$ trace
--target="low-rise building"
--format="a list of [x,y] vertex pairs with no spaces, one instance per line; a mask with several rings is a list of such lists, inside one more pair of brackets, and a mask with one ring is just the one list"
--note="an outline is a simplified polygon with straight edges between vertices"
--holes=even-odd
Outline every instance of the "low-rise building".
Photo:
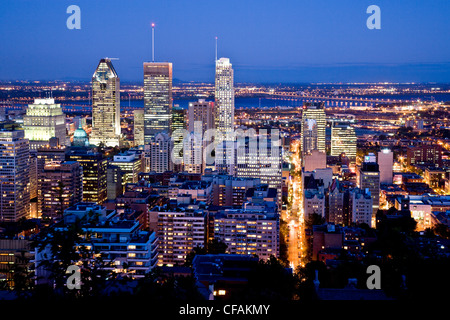
[[318,260],[319,254],[320,253],[323,255],[327,250],[331,250],[334,252],[343,248],[344,237],[344,233],[342,228],[338,225],[330,224],[326,224],[324,225],[314,225],[312,232],[312,260]]
[[197,201],[202,201],[208,204],[212,203],[212,186],[211,182],[205,181],[185,181],[182,185],[178,187],[177,194],[180,195],[185,195],[183,194],[191,195],[192,199],[199,200]]
[[[52,226],[56,230],[64,231],[73,223],[79,222],[84,232],[81,236],[83,240],[77,245],[82,245],[92,252],[103,256],[104,261],[108,263],[104,268],[112,272],[125,274],[135,279],[142,278],[156,266],[158,261],[158,256],[157,252],[158,246],[157,238],[155,232],[141,230],[139,221],[130,219],[114,210],[107,210],[106,207],[93,203],[89,203],[81,202],[65,210],[64,215],[64,220]],[[42,281],[49,283],[48,272],[41,262],[53,258],[48,248],[48,246],[43,249],[36,248],[35,255],[36,276],[38,283]]]

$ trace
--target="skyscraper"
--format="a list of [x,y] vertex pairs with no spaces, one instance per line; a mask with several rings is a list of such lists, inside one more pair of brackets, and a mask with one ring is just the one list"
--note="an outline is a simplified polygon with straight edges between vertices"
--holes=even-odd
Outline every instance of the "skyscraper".
[[317,137],[318,127],[317,123],[315,119],[305,119],[305,120],[302,124],[301,139],[302,145],[302,158],[304,159],[306,155],[311,154],[311,152],[315,151],[319,151],[318,148],[318,141]]
[[[234,128],[235,95],[234,90],[234,74],[232,66],[228,58],[221,58],[216,61],[215,88],[215,127],[219,134],[221,135],[222,139],[226,139],[227,132],[232,132]],[[220,138],[216,134],[216,138]]]
[[33,153],[31,155],[30,153],[29,165],[30,185],[30,199],[34,199],[37,198],[38,190],[38,184],[37,163],[37,155]]
[[338,156],[344,153],[348,157],[353,160],[356,158],[357,148],[357,139],[356,134],[354,129],[349,122],[333,122],[331,129],[331,156]]
[[173,169],[172,165],[171,156],[172,144],[171,137],[166,133],[158,133],[155,137],[151,139],[150,146],[150,171],[153,171],[157,173],[163,173],[167,171],[171,171]]
[[116,198],[123,194],[123,176],[124,174],[121,168],[117,166],[112,165],[108,165],[107,170],[107,199],[110,200],[116,200]]
[[181,130],[186,129],[186,118],[187,110],[180,107],[178,106],[180,105],[175,105],[172,110],[172,132],[174,132],[177,130]]
[[203,143],[201,137],[201,133],[197,134],[192,131],[189,135],[184,138],[183,143],[183,157],[184,171],[191,173],[203,173],[204,168],[203,153]]
[[373,217],[373,199],[371,194],[369,190],[363,190],[356,188],[349,191],[349,206],[351,210],[351,221],[358,224],[365,223],[371,227],[372,227]]
[[28,216],[30,209],[30,197],[29,184],[30,180],[29,171],[29,158],[30,156],[29,141],[24,138],[24,132],[21,130],[6,131],[0,130],[0,222],[15,222],[20,219]]
[[213,129],[215,125],[214,121],[214,103],[210,101],[205,101],[204,99],[200,99],[196,102],[190,102],[188,110],[188,128],[189,132],[200,132],[205,133],[208,129]]
[[120,136],[121,132],[120,123],[120,80],[109,58],[101,59],[92,77],[92,130],[90,138],[90,143],[96,145],[102,143],[106,146],[120,146]]
[[65,160],[67,150],[65,146],[62,146],[58,144],[55,145],[52,144],[38,148],[37,153],[37,178],[39,178],[39,173],[43,170],[45,165],[50,162],[61,162]]
[[64,210],[82,201],[82,195],[83,191],[82,186],[83,181],[82,174],[82,167],[77,161],[66,161],[64,162],[52,162],[45,165],[43,170],[40,172],[38,182],[38,206],[39,214],[45,217],[53,218],[62,217]]
[[158,252],[158,265],[173,265],[185,263],[186,257],[195,247],[203,247],[205,243],[206,221],[207,213],[196,205],[184,204],[177,201],[177,207],[162,206],[157,209],[153,209],[157,215],[157,236],[159,241]]
[[326,152],[326,147],[325,143],[326,135],[326,115],[323,103],[305,103],[303,107],[301,127],[301,149],[302,155],[310,153],[313,150],[318,150],[322,152]]
[[139,146],[144,145],[144,110],[142,109],[136,109],[138,110],[133,110],[134,120],[133,129],[134,127],[134,144],[135,146]]
[[104,158],[101,153],[91,151],[86,149],[80,150],[72,150],[66,154],[66,161],[76,161],[80,163],[83,168],[83,202],[93,202],[101,205],[107,198],[107,171],[108,159]]
[[357,183],[359,188],[364,191],[369,190],[372,197],[373,205],[372,207],[373,211],[373,216],[375,216],[379,208],[380,179],[380,174],[379,165],[375,162],[363,162],[361,167],[358,168],[357,173]]
[[141,171],[142,165],[142,160],[137,154],[126,151],[127,152],[117,154],[113,157],[113,161],[110,161],[111,165],[119,167],[123,173],[123,184],[130,183],[136,183],[138,180],[138,175]]
[[155,135],[160,132],[171,133],[172,109],[172,63],[146,62],[144,66],[144,141],[147,145]]
[[325,152],[321,152],[317,150],[313,150],[311,153],[307,154],[303,157],[303,161],[304,171],[309,171],[309,172],[313,171],[317,169],[323,169],[327,168],[326,161],[327,156]]
[[60,104],[55,104],[55,100],[52,98],[46,98],[44,99],[35,99],[34,103],[27,106],[26,114],[23,119],[24,123],[23,126],[25,135],[25,139],[28,139],[30,144],[30,149],[35,150],[39,147],[44,145],[48,145],[50,137],[57,137],[62,145],[66,145],[66,132],[65,117]]
[[281,207],[282,190],[282,148],[279,135],[267,136],[260,134],[258,136],[252,137],[245,137],[236,141],[236,150],[234,154],[228,154],[227,157],[234,158],[235,176],[245,178],[260,178],[261,183],[268,184],[269,187],[277,190],[278,205]]
[[[184,168],[182,158],[183,150],[183,140],[185,131],[187,128],[187,110],[179,107],[179,105],[175,105],[172,111],[172,141],[169,152],[169,158],[171,170],[177,172],[181,172]],[[175,154],[177,152],[180,158],[180,161],[171,162],[171,154],[173,145]]]
[[393,183],[393,154],[391,150],[387,149],[382,149],[378,154],[378,162],[380,173],[380,183],[391,184]]
[[224,242],[227,246],[226,252],[230,254],[234,254],[257,255],[260,259],[267,260],[272,256],[279,257],[279,216],[274,212],[268,212],[264,209],[257,210],[253,209],[248,210],[245,206],[241,209],[227,209],[219,211],[215,216],[214,221],[214,238]]

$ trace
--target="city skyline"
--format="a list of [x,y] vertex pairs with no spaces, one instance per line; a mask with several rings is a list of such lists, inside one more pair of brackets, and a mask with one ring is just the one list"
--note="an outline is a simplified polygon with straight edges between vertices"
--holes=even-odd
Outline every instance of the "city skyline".
[[[81,0],[76,3],[81,9],[81,30],[68,30],[66,24],[68,3],[51,1],[42,6],[23,1],[10,2],[2,5],[0,22],[10,31],[0,36],[0,40],[13,51],[1,55],[0,73],[2,79],[30,79],[39,80],[62,79],[86,79],[90,72],[87,67],[89,61],[103,57],[118,57],[116,68],[123,81],[140,81],[142,62],[151,60],[151,23],[156,23],[155,50],[156,61],[171,61],[174,65],[174,79],[185,81],[214,81],[214,38],[218,37],[218,56],[230,57],[236,70],[236,82],[362,82],[366,81],[417,82],[450,82],[449,44],[439,39],[439,34],[448,33],[450,25],[445,18],[450,10],[448,3],[437,1],[430,4],[402,1],[395,3],[381,0],[376,3],[381,9],[381,30],[369,30],[366,26],[368,1],[360,1],[357,5],[352,1],[335,2],[325,0],[312,4],[290,1],[275,4],[267,1],[259,2],[232,3],[228,6],[210,5],[203,1],[196,1],[191,8],[178,0],[167,3],[138,1],[125,5],[117,0],[104,7]],[[103,36],[99,23],[105,19],[109,20],[115,37]],[[193,8],[205,20],[199,24],[190,12]],[[71,49],[88,45],[90,50],[83,52]],[[130,23],[117,25],[123,19]],[[26,48],[30,45],[34,48],[30,51]],[[221,15],[228,19],[218,19]]]
[[[72,302],[104,302],[108,305],[149,306],[151,310],[180,315],[263,314],[281,317],[275,308],[304,310],[288,301],[308,303],[329,300],[388,300],[407,301],[444,298],[450,264],[450,96],[450,44],[441,36],[450,30],[446,15],[450,6],[441,0],[425,5],[416,1],[320,0],[312,2],[298,0],[160,1],[48,1],[40,3],[19,0],[0,6],[0,26],[6,25],[0,39],[7,49],[0,52],[0,298],[20,303],[37,302],[42,306]],[[35,77],[43,74],[51,80],[20,80],[20,76]],[[83,81],[58,81],[59,76],[71,78],[82,75]],[[273,305],[247,305],[252,301],[267,301]],[[242,304],[210,305],[212,300]],[[436,85],[440,78],[449,83]],[[424,84],[423,78],[437,82]],[[9,75],[15,80],[1,81]]]

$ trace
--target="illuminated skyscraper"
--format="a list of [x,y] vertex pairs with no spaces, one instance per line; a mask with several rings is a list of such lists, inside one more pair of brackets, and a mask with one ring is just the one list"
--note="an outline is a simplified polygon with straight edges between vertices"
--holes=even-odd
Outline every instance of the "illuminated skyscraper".
[[204,168],[203,157],[203,143],[201,137],[201,133],[197,134],[192,131],[189,135],[184,138],[183,143],[183,155],[184,171],[191,173],[203,173]]
[[101,60],[92,78],[92,130],[90,138],[90,143],[94,145],[98,145],[102,143],[106,146],[120,146],[120,136],[121,132],[120,123],[120,80],[112,64],[110,59],[106,58]]
[[215,125],[214,120],[214,103],[211,101],[206,101],[203,99],[201,99],[196,102],[190,102],[188,110],[188,128],[189,132],[201,132],[204,134],[208,129],[213,129]]
[[138,174],[141,170],[142,163],[141,162],[142,160],[137,156],[139,155],[129,152],[123,152],[125,153],[120,153],[114,156],[113,161],[111,161],[111,165],[119,167],[123,172],[123,184],[130,183],[136,183],[138,180]]
[[172,111],[172,63],[145,62],[144,67],[144,141],[147,145],[155,135],[160,132],[171,133]]
[[277,197],[279,206],[281,207],[282,189],[282,148],[279,135],[268,136],[260,134],[258,136],[250,137],[246,137],[237,141],[236,142],[235,152],[229,150],[232,148],[227,148],[227,158],[234,159],[235,163],[230,166],[233,166],[235,171],[230,173],[237,177],[242,178],[260,178],[261,183],[269,185],[269,188],[277,189]]
[[374,218],[379,208],[380,179],[380,174],[379,165],[372,159],[376,157],[370,153],[369,155],[358,169],[357,172],[357,183],[358,187],[362,190],[369,190],[372,197],[373,203],[372,207],[373,211],[373,216]]
[[107,198],[107,171],[108,159],[103,157],[101,153],[91,151],[87,149],[80,149],[78,150],[71,150],[66,155],[66,161],[75,161],[79,162],[83,169],[83,202],[94,202],[101,205]]
[[29,185],[30,181],[29,170],[29,161],[30,153],[28,140],[24,138],[24,132],[21,130],[5,131],[0,131],[0,222],[15,222],[22,218],[27,218],[30,211],[30,196]]
[[39,173],[43,170],[45,165],[51,162],[60,162],[64,161],[68,149],[64,146],[62,146],[57,143],[50,143],[50,145],[38,148],[37,153],[37,175],[39,178]]
[[163,173],[167,171],[171,171],[173,169],[173,165],[171,159],[171,152],[173,143],[170,136],[166,133],[158,133],[155,137],[151,139],[150,144],[150,171],[153,171],[157,173]]
[[222,136],[222,138],[226,138],[227,132],[232,132],[234,128],[235,95],[234,90],[234,75],[231,62],[228,58],[221,58],[216,61],[215,88],[215,127]]
[[142,109],[138,109],[133,111],[134,118],[134,122],[133,126],[134,130],[134,144],[135,146],[139,146],[144,145],[144,110]]
[[349,122],[333,122],[331,129],[331,156],[338,156],[345,152],[347,157],[354,160],[356,158],[357,146],[357,139],[356,134],[354,129]]
[[303,107],[302,117],[301,132],[301,150],[303,155],[309,153],[313,150],[318,150],[322,152],[326,152],[325,137],[326,139],[326,116],[323,103],[306,103]]
[[393,167],[394,163],[393,158],[393,153],[391,150],[387,149],[382,149],[378,154],[378,158],[377,162],[379,166],[380,174],[380,183],[391,184],[393,183]]
[[30,145],[30,149],[35,150],[41,146],[48,145],[50,137],[57,137],[62,145],[66,145],[66,134],[65,115],[63,112],[60,104],[55,104],[55,100],[52,98],[46,98],[44,99],[35,99],[34,103],[28,105],[23,121],[24,121],[23,128],[24,128],[25,138],[29,140]]
[[73,205],[82,201],[83,192],[82,187],[83,180],[82,175],[82,167],[77,161],[68,161],[66,162],[52,162],[45,165],[43,170],[39,173],[38,186],[38,202],[39,214],[45,217],[53,218],[62,217],[64,210]]
[[172,110],[172,132],[174,132],[177,130],[181,130],[186,129],[186,118],[187,110],[182,108],[177,105],[175,105]]
[[302,156],[303,160],[306,156],[306,155],[310,154],[314,151],[319,151],[318,148],[318,141],[317,137],[318,127],[317,123],[315,119],[305,119],[305,120],[302,124],[302,132],[301,130],[302,138]]

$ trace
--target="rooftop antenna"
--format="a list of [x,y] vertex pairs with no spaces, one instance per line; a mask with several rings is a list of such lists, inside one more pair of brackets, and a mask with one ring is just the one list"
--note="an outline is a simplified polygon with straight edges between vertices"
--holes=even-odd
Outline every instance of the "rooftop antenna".
[[151,23],[152,31],[152,62],[155,62],[154,55],[154,33],[155,23]]
[[217,61],[217,56],[218,58],[217,52],[218,48],[217,50],[218,46],[218,38],[216,35],[215,40],[215,61]]

